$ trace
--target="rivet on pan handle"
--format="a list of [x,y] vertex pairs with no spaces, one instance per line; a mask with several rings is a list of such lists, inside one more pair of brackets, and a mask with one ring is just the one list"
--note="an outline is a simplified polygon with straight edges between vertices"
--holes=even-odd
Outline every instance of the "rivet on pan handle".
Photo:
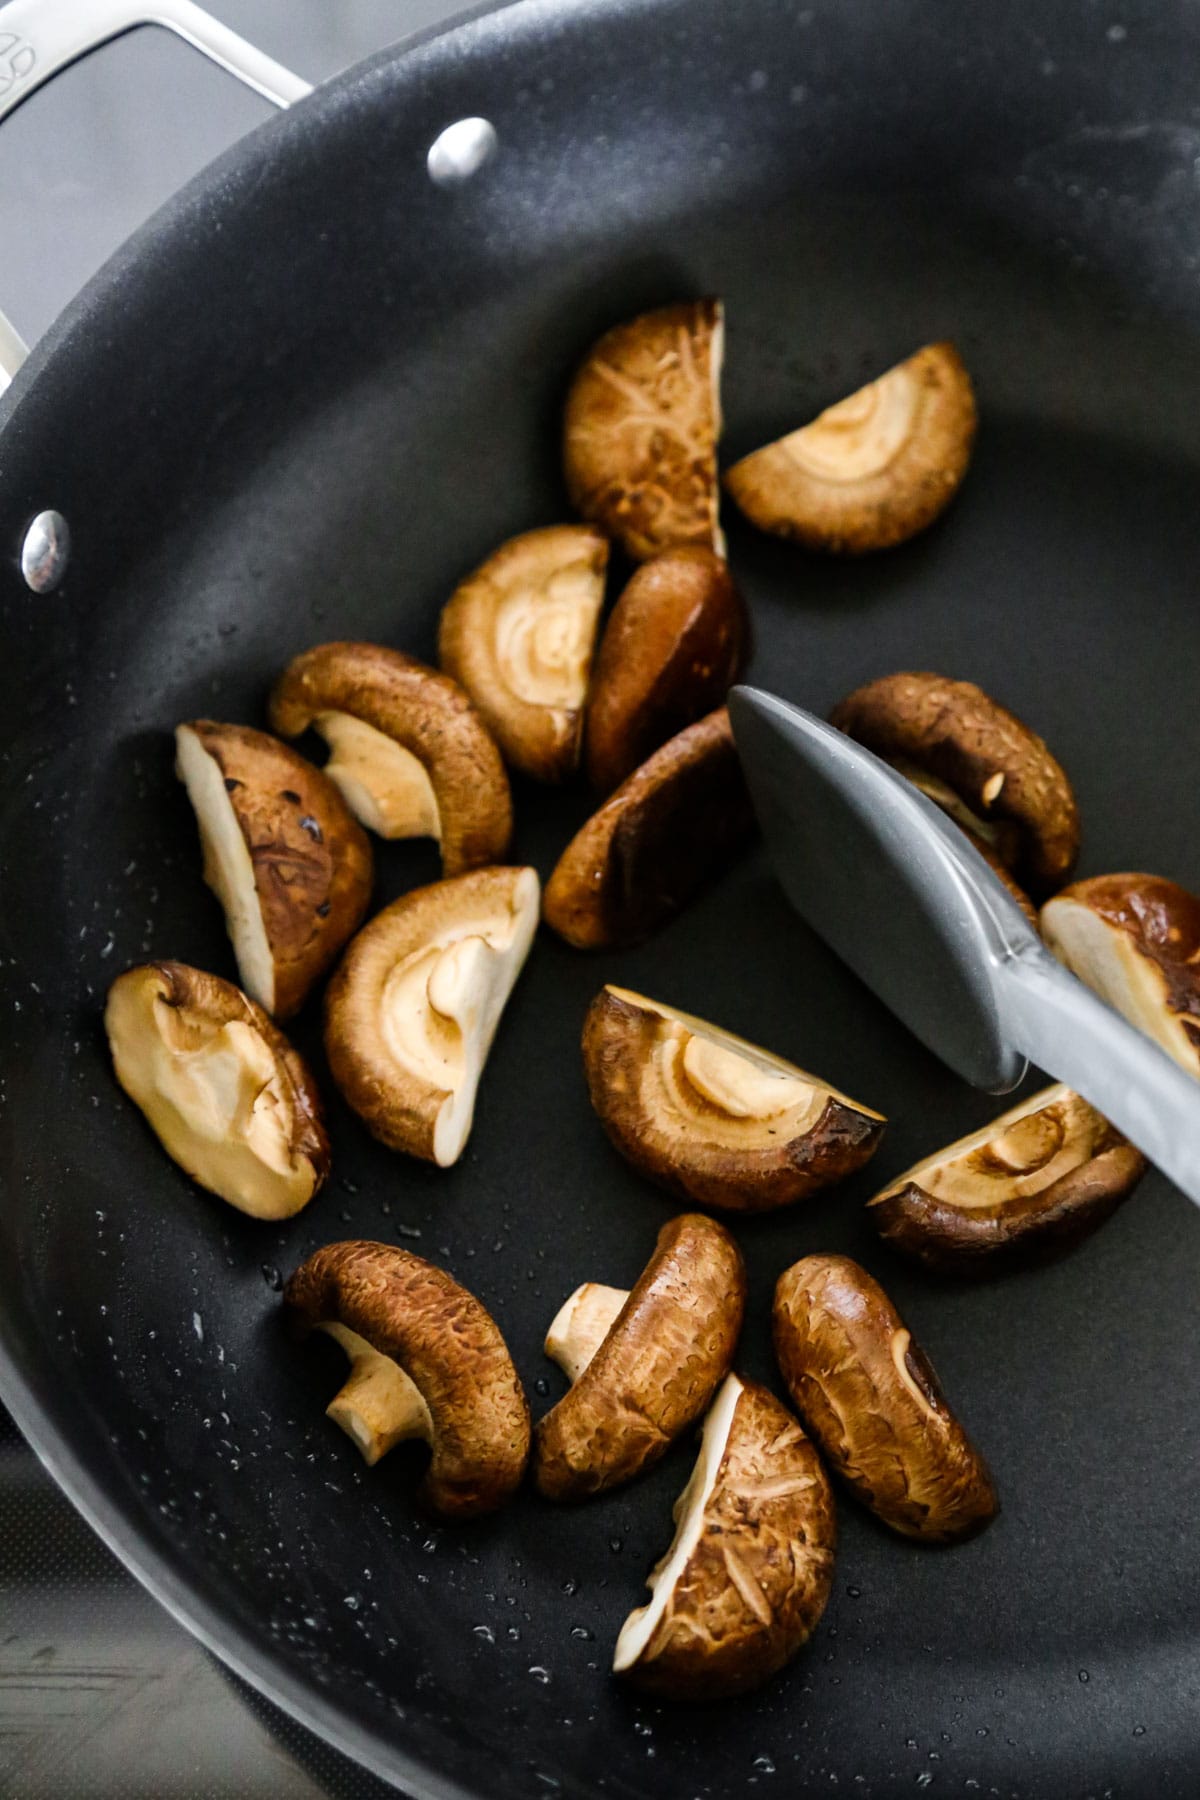
[[[67,65],[133,28],[154,24],[170,30],[274,104],[284,108],[311,91],[311,85],[263,53],[190,0],[11,0],[0,8],[0,120]],[[0,311],[0,394],[8,385],[28,353],[25,344],[6,317]]]

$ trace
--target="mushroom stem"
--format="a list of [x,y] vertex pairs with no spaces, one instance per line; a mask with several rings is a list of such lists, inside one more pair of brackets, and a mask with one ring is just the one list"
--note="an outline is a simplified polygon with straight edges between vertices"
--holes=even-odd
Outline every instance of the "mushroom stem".
[[339,1344],[350,1360],[351,1367],[348,1379],[326,1409],[326,1415],[352,1439],[368,1465],[373,1465],[402,1440],[417,1438],[431,1444],[434,1430],[427,1405],[415,1384],[392,1358],[376,1350],[366,1339],[334,1320],[318,1326]]
[[550,1325],[544,1344],[546,1354],[561,1367],[572,1384],[577,1380],[607,1336],[629,1297],[629,1291],[594,1283],[583,1283],[565,1302]]

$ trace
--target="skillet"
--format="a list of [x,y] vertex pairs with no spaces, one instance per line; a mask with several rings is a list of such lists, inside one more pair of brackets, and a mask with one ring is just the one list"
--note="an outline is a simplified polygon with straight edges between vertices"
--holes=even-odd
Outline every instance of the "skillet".
[[[953,336],[977,379],[984,428],[964,494],[929,536],[869,563],[823,563],[726,523],[757,631],[751,678],[819,712],[872,674],[924,666],[975,679],[1042,730],[1075,779],[1085,819],[1084,871],[1147,866],[1200,887],[1194,801],[1200,232],[1195,5],[1004,2],[979,12],[938,0],[577,0],[569,7],[528,0],[354,69],[243,141],[133,238],[37,348],[0,405],[0,621],[7,713],[0,798],[4,1043],[0,1141],[0,1395],[73,1499],[146,1584],[244,1678],[347,1752],[418,1796],[736,1796],[780,1792],[1194,1795],[1200,1778],[1194,1699],[1200,1592],[1189,1522],[1200,1498],[1193,1434],[1200,1382],[1192,1330],[1200,1240],[1188,1205],[1156,1175],[1096,1240],[1063,1265],[976,1288],[933,1282],[880,1248],[859,1204],[885,1177],[998,1109],[948,1075],[804,932],[756,852],[643,949],[592,959],[540,941],[494,1047],[467,1156],[449,1173],[412,1166],[372,1145],[327,1090],[337,1159],[330,1189],[286,1229],[253,1223],[205,1198],[171,1167],[111,1082],[98,1015],[112,974],[148,954],[234,972],[168,746],[171,726],[197,713],[261,723],[265,687],[291,654],[328,635],[371,637],[431,657],[438,610],[456,579],[510,532],[565,516],[556,445],[564,382],[590,340],[612,321],[681,294],[720,292],[728,305],[727,455],[766,441],[929,339]],[[537,1413],[560,1389],[539,1345],[550,1314],[582,1278],[629,1284],[669,1207],[614,1158],[589,1114],[575,1047],[586,1003],[605,978],[645,989],[770,1045],[892,1116],[877,1165],[845,1188],[740,1230],[752,1281],[742,1366],[771,1380],[766,1304],[778,1270],[813,1248],[856,1254],[887,1284],[994,1467],[1005,1512],[979,1541],[947,1555],[896,1542],[845,1503],[835,1598],[807,1654],[760,1696],[697,1713],[636,1701],[606,1677],[613,1636],[670,1534],[669,1511],[694,1454],[683,1444],[645,1481],[576,1512],[533,1500],[466,1531],[429,1525],[412,1510],[417,1455],[366,1472],[322,1416],[337,1357],[292,1347],[279,1327],[277,1281],[317,1245],[348,1234],[401,1241],[451,1268],[499,1317]],[[517,854],[545,871],[587,807],[582,795],[517,788]],[[498,154],[456,188],[430,182],[425,155],[447,123],[479,114],[495,125]],[[53,593],[30,591],[18,555],[31,517],[53,506],[71,526],[70,563]],[[424,850],[379,852],[380,901],[437,872]],[[322,1068],[312,1016],[294,1034]]]

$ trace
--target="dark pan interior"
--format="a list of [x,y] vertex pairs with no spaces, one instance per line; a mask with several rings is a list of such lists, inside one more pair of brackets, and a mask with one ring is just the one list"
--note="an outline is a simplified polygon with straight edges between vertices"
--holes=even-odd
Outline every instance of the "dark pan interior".
[[[1200,1784],[1196,1668],[1200,1235],[1187,1204],[1158,1177],[1081,1253],[1045,1271],[969,1289],[916,1274],[878,1246],[860,1205],[882,1178],[999,1110],[928,1057],[790,916],[758,851],[644,949],[589,959],[544,936],[503,1021],[463,1163],[437,1173],[376,1148],[329,1091],[336,1169],[329,1191],[286,1229],[252,1223],[191,1188],[113,1087],[99,1021],[107,981],[147,953],[234,972],[171,760],[170,727],[196,713],[261,723],[265,687],[289,655],[324,636],[365,636],[431,655],[438,609],[456,579],[505,534],[564,516],[555,431],[566,375],[598,328],[648,304],[710,290],[728,301],[727,452],[748,450],[931,338],[954,336],[978,382],[984,428],[963,495],[927,538],[869,563],[819,562],[729,522],[732,559],[755,613],[754,679],[819,711],[871,674],[923,666],[978,680],[1043,731],[1079,787],[1088,871],[1149,866],[1197,888],[1200,243],[1197,9],[1161,0],[1105,5],[577,0],[570,9],[522,5],[347,78],[238,148],[120,256],[43,349],[7,403],[0,443],[0,542],[13,546],[32,511],[60,506],[76,537],[67,584],[42,600],[0,568],[7,717],[0,801],[5,1052],[0,1128],[0,1386],[45,1452],[135,1567],[273,1696],[420,1794],[719,1797],[786,1792],[1193,1795]],[[429,1525],[411,1507],[417,1458],[399,1452],[373,1473],[323,1416],[337,1354],[291,1347],[279,1327],[277,1280],[318,1244],[347,1235],[393,1238],[450,1267],[500,1319],[538,1413],[561,1388],[539,1345],[551,1312],[579,1280],[632,1281],[669,1206],[616,1159],[589,1113],[576,1047],[585,1005],[605,978],[643,988],[763,1041],[893,1117],[876,1165],[840,1191],[741,1229],[753,1294],[741,1363],[770,1380],[767,1303],[780,1268],[818,1247],[861,1256],[893,1292],[995,1470],[1005,1511],[981,1540],[946,1554],[903,1544],[846,1503],[834,1598],[809,1652],[760,1696],[696,1712],[637,1702],[606,1675],[614,1634],[662,1547],[693,1450],[682,1443],[649,1479],[578,1511],[529,1498],[470,1530]],[[478,111],[497,124],[501,155],[460,191],[427,182],[424,149],[447,120]],[[516,853],[546,872],[587,803],[520,786]],[[380,899],[436,872],[427,849],[380,849]],[[295,1033],[323,1068],[312,1016]]]

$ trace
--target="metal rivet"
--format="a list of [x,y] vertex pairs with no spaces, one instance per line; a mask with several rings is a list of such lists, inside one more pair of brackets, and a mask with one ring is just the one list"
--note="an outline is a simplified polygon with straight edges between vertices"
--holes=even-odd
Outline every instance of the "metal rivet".
[[427,169],[434,183],[445,186],[458,185],[470,179],[496,152],[499,140],[494,127],[486,118],[468,117],[459,120],[445,128],[434,141],[427,154]]
[[70,555],[70,531],[65,518],[56,510],[50,509],[37,514],[27,529],[21,550],[21,570],[28,587],[36,594],[50,593],[59,585],[65,575]]

